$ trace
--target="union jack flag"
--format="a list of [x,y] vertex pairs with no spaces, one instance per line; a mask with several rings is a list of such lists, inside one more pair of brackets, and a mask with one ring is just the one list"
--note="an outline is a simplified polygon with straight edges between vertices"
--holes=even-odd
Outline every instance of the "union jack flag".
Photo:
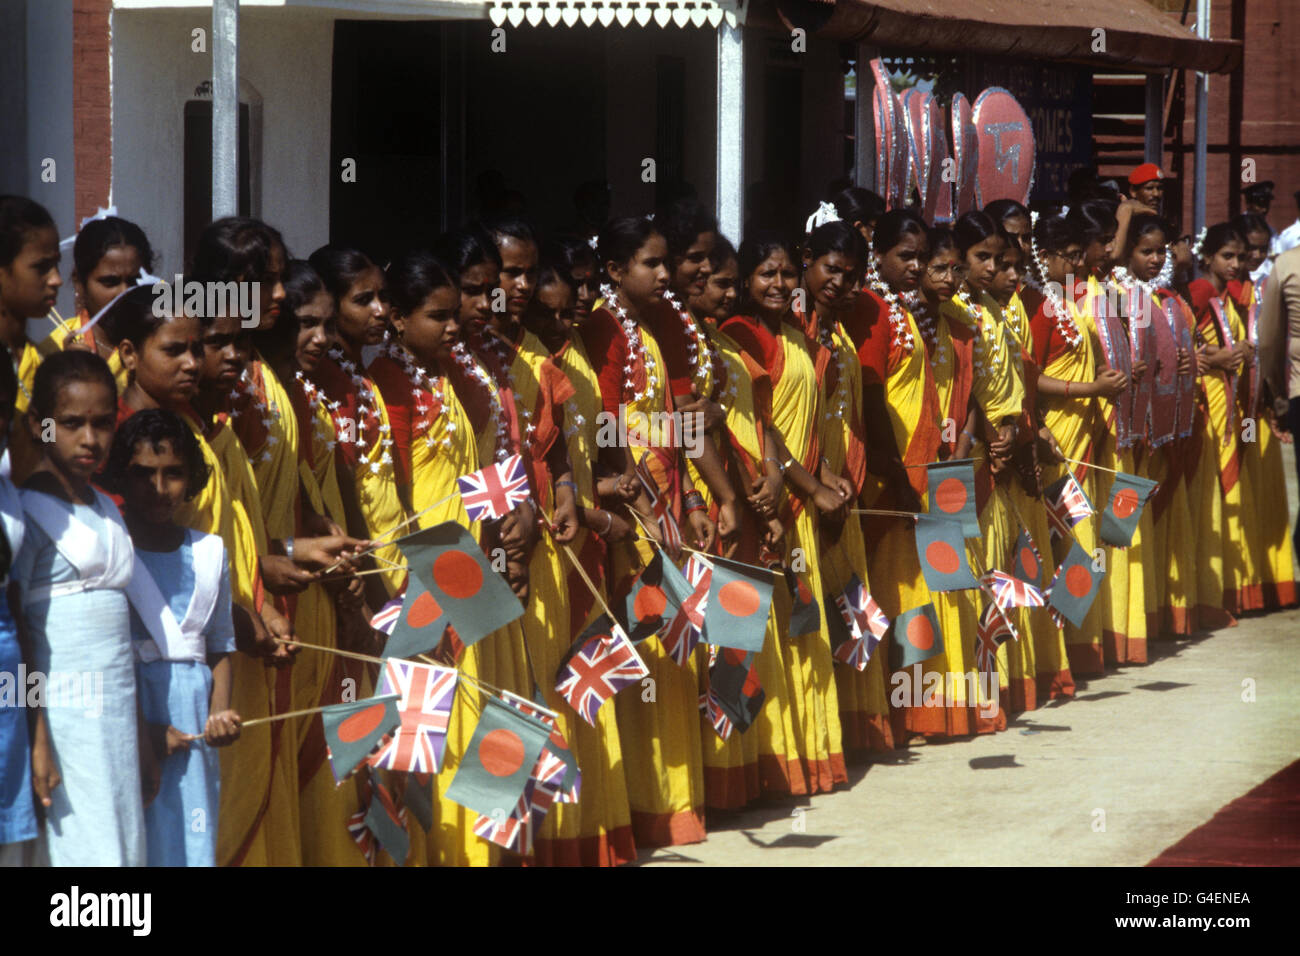
[[390,635],[400,617],[404,601],[405,590],[399,595],[385,604],[370,620],[371,627],[386,635]]
[[836,596],[835,602],[850,631],[850,640],[843,642],[834,652],[834,658],[852,666],[860,671],[866,668],[874,651],[886,634],[891,622],[855,574],[841,595]]
[[1056,607],[1050,604],[1050,600],[1052,592],[1060,576],[1063,564],[1058,566],[1049,585],[1043,592],[1048,601],[1048,609],[1054,622],[1058,629],[1063,631],[1067,623],[1066,618],[1058,611]]
[[657,483],[649,472],[647,465],[648,452],[636,466],[636,472],[650,500],[653,514],[658,527],[664,548],[671,554],[675,555],[679,554],[682,546],[682,540],[679,527],[671,511],[671,504],[660,490]]
[[457,478],[458,487],[470,521],[492,519],[503,517],[529,498],[530,490],[522,459],[518,454],[477,471]]
[[513,850],[524,855],[531,851],[531,839],[527,838],[527,850],[519,850],[520,838],[526,829],[524,821],[527,816],[532,782],[530,781],[524,793],[510,814],[493,816],[478,815],[473,826],[473,832],[478,836],[509,850]]
[[1003,571],[996,569],[985,574],[980,580],[989,590],[998,606],[1004,610],[1013,607],[1043,607],[1046,602],[1043,592],[1039,588]]
[[592,726],[596,726],[596,715],[601,705],[620,690],[643,679],[649,672],[622,629],[603,614],[583,634],[593,634],[559,670],[556,690]]
[[378,768],[407,772],[438,773],[441,766],[458,676],[457,670],[393,658],[388,658],[379,695],[402,694],[398,704],[401,722],[394,736],[385,738],[377,752],[367,762]]
[[1069,529],[1094,512],[1085,493],[1072,473],[1067,472],[1065,476],[1047,489],[1044,498],[1046,505],[1053,541],[1068,536]]
[[376,852],[376,842],[366,823],[367,807],[363,806],[348,818],[347,826],[349,832],[361,851],[368,864],[373,866]]
[[692,652],[702,639],[705,612],[711,583],[712,565],[701,556],[692,553],[683,571],[685,576],[694,589],[690,596],[683,602],[661,636],[662,645],[672,660],[680,666],[686,666]]
[[978,624],[975,652],[976,663],[981,672],[997,673],[997,652],[999,647],[1009,639],[1018,637],[1015,632],[993,603],[987,604]]
[[714,694],[710,691],[701,695],[699,699],[700,708],[704,712],[721,740],[727,740],[733,731],[733,723],[718,703]]

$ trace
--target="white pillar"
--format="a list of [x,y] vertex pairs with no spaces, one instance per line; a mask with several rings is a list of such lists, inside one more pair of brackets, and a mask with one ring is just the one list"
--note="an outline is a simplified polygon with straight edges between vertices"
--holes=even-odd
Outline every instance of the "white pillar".
[[212,215],[214,219],[238,214],[239,154],[238,47],[238,26],[239,0],[213,0],[212,15]]
[[737,245],[741,241],[744,218],[744,66],[743,34],[740,25],[731,26],[724,20],[718,27],[717,39],[716,128],[716,205],[720,232]]
[[[1195,101],[1196,119],[1195,130],[1193,234],[1199,234],[1206,222],[1208,91],[1208,73],[1198,72],[1196,76],[1196,94]],[[1196,32],[1200,38],[1210,39],[1210,0],[1198,0]]]
[[1160,166],[1163,162],[1163,138],[1164,128],[1163,105],[1163,74],[1153,73],[1146,76],[1145,120],[1144,133],[1144,161]]

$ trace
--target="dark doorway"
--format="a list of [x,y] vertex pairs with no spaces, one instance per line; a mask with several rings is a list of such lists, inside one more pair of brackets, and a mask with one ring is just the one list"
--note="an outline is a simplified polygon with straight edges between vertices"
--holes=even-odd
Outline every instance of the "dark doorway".
[[797,190],[789,187],[801,182],[802,90],[803,73],[800,69],[775,66],[768,66],[764,75],[765,111],[763,146],[764,165],[763,174],[764,193],[760,201],[769,225],[789,228],[800,219],[800,197]]
[[[339,21],[335,23],[331,120],[330,242],[360,248],[382,265],[407,249],[429,245],[441,230],[442,161],[442,24],[421,22]],[[355,182],[343,182],[343,163],[355,160]]]

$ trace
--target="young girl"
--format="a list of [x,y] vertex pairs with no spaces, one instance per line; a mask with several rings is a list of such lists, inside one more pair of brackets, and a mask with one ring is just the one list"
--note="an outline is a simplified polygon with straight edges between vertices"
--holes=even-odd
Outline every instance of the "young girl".
[[152,274],[154,266],[154,252],[144,232],[135,223],[113,216],[88,222],[78,234],[73,249],[74,270],[72,275],[77,314],[52,331],[49,340],[56,348],[83,347],[95,352],[107,361],[117,380],[120,394],[127,384],[127,377],[116,349],[118,338],[116,331],[101,318],[91,328],[85,328],[117,296],[135,285],[141,270]]
[[215,747],[227,746],[239,737],[240,716],[231,707],[231,655],[235,649],[228,564],[222,539],[175,524],[176,509],[200,490],[210,477],[196,438],[178,416],[161,409],[148,409],[130,417],[116,433],[101,483],[124,499],[124,517],[134,545],[135,563],[129,590],[132,596],[131,634],[136,655],[136,679],[141,708],[162,773],[158,796],[145,812],[149,866],[216,866],[220,763]]
[[[7,349],[18,379],[20,392],[16,405],[15,423],[28,410],[35,372],[41,360],[40,354],[27,337],[26,319],[47,316],[54,305],[62,282],[59,271],[60,254],[54,221],[42,205],[24,197],[0,195],[0,341]],[[26,425],[12,423],[7,463],[14,481],[19,484],[35,466],[41,455],[40,449],[32,442]]]
[[26,660],[29,670],[47,675],[46,705],[36,710],[32,761],[34,790],[45,809],[44,832],[52,866],[141,866],[147,861],[141,791],[142,756],[146,770],[145,800],[151,799],[158,781],[137,705],[127,590],[132,574],[133,552],[130,538],[114,503],[89,483],[107,457],[116,419],[116,384],[104,361],[93,353],[74,351],[52,355],[36,373],[27,427],[42,457],[20,492],[26,517],[26,540],[15,565],[26,628]]
[[[27,689],[16,682],[23,658],[14,611],[21,605],[17,587],[10,591],[10,572],[23,544],[25,529],[22,504],[17,490],[7,478],[0,477],[0,573],[6,593],[0,597],[0,674],[15,682],[13,693],[22,696],[0,703],[0,866],[24,865],[34,850],[38,829],[32,798],[30,751],[27,710],[23,705]],[[9,363],[0,361],[0,447],[6,444],[18,387],[15,372]]]

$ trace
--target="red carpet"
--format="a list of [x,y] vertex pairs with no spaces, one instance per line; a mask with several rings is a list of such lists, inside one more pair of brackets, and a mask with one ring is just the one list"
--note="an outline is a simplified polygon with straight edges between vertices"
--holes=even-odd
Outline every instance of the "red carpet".
[[1300,866],[1300,761],[1296,761],[1243,796],[1226,805],[1209,821],[1191,832],[1150,862],[1148,866]]

